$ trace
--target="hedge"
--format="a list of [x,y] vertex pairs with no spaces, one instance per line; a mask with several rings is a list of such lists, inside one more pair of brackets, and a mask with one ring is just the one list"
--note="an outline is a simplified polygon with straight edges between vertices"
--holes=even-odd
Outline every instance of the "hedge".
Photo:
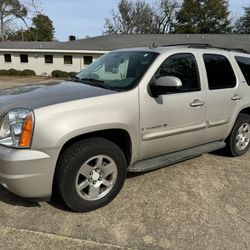
[[34,76],[36,75],[35,71],[26,69],[26,70],[21,71],[14,69],[10,69],[8,70],[0,70],[0,75],[3,76]]
[[21,71],[14,69],[9,69],[8,71],[8,75],[13,76],[20,76],[21,75]]
[[36,76],[36,75],[35,71],[27,69],[25,71],[24,69],[21,73],[22,76]]
[[[1,70],[0,71],[0,76],[36,76],[36,75],[35,71],[27,69],[20,71],[15,69],[11,69],[7,70],[3,69]],[[59,70],[55,70],[52,72],[52,76],[54,77],[69,78],[73,78],[78,73],[76,72],[67,72]]]
[[52,76],[55,77],[60,77],[67,78],[69,76],[67,72],[59,70],[55,70],[52,72]]
[[74,78],[76,75],[77,74],[79,73],[77,72],[69,72],[68,75],[70,78]]
[[3,70],[5,69],[1,70],[0,71],[0,75],[3,76],[7,76],[8,74],[8,70]]

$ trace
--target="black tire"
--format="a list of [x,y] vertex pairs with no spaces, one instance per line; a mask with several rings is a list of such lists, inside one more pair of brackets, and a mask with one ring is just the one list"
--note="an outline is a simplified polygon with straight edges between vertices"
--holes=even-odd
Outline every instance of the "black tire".
[[244,149],[239,149],[237,146],[237,138],[239,131],[239,129],[245,124],[249,124],[250,126],[250,116],[246,114],[241,113],[238,117],[232,130],[229,136],[226,140],[226,151],[230,156],[237,157],[242,155],[246,153],[248,150],[250,146],[250,142]]
[[[86,212],[94,210],[104,206],[113,200],[120,191],[123,185],[126,178],[127,170],[127,162],[125,157],[122,151],[118,146],[111,142],[105,139],[101,138],[90,138],[78,142],[70,146],[61,156],[58,162],[55,175],[55,187],[59,195],[64,203],[72,210],[76,212]],[[76,180],[80,170],[83,164],[97,155],[104,155],[110,157],[116,165],[116,180],[113,182],[111,190],[107,194],[102,197],[95,200],[85,200],[78,192],[76,186]],[[89,186],[90,189],[90,183]]]

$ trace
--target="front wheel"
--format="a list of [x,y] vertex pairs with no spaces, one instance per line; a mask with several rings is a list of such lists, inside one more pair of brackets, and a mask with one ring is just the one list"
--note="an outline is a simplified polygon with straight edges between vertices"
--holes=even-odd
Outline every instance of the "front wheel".
[[236,157],[245,154],[248,150],[250,146],[250,116],[242,113],[241,115],[240,113],[233,128],[229,136],[226,141],[227,145],[227,147],[226,148],[229,154]]
[[118,194],[122,187],[126,178],[127,166],[125,156],[119,147],[113,143],[103,138],[91,138],[76,143],[70,146],[63,154],[60,158],[58,164],[55,177],[57,188],[62,199],[67,206],[74,211],[79,212],[85,212],[97,209],[109,203]]

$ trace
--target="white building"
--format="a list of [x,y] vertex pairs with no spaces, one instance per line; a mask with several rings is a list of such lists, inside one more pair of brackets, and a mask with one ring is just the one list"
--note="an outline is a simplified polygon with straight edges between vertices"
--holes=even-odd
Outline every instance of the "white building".
[[[80,50],[68,48],[60,48],[60,44],[56,43],[50,43],[52,44],[44,43],[16,42],[5,42],[0,44],[0,69],[5,69],[7,70],[12,68],[18,70],[22,70],[29,69],[35,71],[37,75],[51,75],[53,70],[60,70],[68,72],[78,72],[86,66],[93,62],[97,58],[102,55],[108,51],[86,50]],[[55,48],[48,48],[47,44]]]
[[5,69],[7,70],[12,68],[18,70],[30,69],[35,71],[37,75],[50,75],[53,70],[60,70],[68,72],[79,72],[80,70],[100,56],[110,51],[117,49],[131,47],[142,47],[149,46],[153,44],[160,46],[168,44],[187,43],[195,43],[210,44],[217,47],[232,48],[238,49],[239,48],[250,51],[250,35],[245,35],[225,34],[221,35],[211,34],[207,34],[203,35],[199,34],[188,35],[184,34],[143,34],[139,35],[111,35],[89,38],[67,42],[0,42],[0,69]]

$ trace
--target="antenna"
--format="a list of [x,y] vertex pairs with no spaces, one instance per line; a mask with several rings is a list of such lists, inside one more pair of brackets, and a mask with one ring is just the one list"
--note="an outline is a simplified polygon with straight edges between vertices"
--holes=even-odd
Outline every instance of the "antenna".
[[150,50],[151,49],[157,48],[157,46],[153,41],[152,45],[149,46]]

